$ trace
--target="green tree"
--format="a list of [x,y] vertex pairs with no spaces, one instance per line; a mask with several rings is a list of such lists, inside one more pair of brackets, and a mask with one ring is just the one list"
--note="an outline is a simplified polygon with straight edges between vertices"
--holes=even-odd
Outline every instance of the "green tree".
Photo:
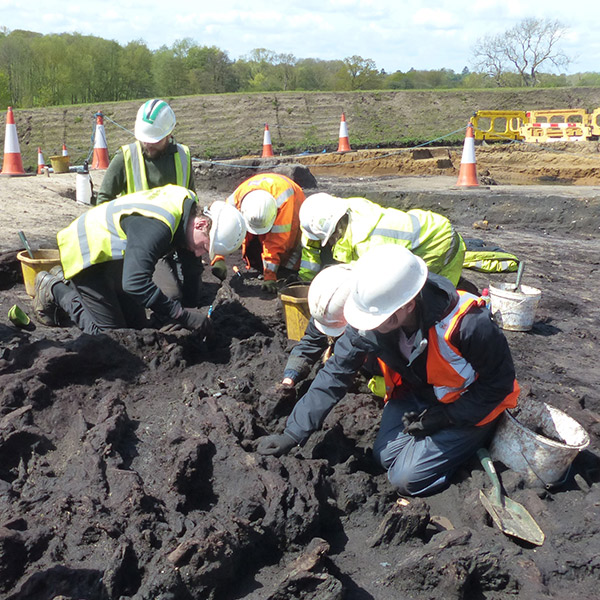
[[338,80],[346,89],[355,90],[377,89],[381,87],[384,78],[384,74],[379,72],[376,67],[376,63],[371,59],[366,59],[356,55],[343,59],[344,68],[338,72]]

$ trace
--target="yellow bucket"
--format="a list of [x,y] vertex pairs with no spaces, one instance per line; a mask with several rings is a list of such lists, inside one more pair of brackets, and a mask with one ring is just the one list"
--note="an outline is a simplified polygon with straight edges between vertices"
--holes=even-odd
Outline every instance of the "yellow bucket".
[[18,253],[17,257],[21,264],[26,292],[32,297],[34,296],[35,276],[42,271],[48,271],[53,267],[61,264],[58,249],[40,249],[33,252],[34,258],[32,259],[25,250]]
[[288,340],[300,340],[304,335],[310,316],[308,304],[308,294],[309,284],[293,284],[284,288],[278,293],[283,305]]
[[58,156],[51,156],[50,160],[54,173],[68,173],[70,164],[70,156],[56,155]]

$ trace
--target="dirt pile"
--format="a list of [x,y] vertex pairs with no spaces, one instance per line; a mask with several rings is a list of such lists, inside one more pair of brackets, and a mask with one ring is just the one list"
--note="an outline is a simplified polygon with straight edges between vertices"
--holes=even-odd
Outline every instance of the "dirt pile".
[[[533,328],[529,333],[506,332],[524,395],[557,406],[579,421],[591,435],[591,446],[577,457],[565,483],[553,489],[527,488],[519,476],[505,469],[501,475],[507,494],[530,510],[546,535],[545,544],[537,549],[504,536],[492,524],[477,494],[490,484],[475,458],[455,475],[451,488],[430,498],[399,500],[372,459],[371,448],[380,419],[381,401],[370,394],[360,374],[349,393],[305,446],[280,459],[255,453],[257,437],[281,430],[291,406],[274,398],[270,388],[280,379],[289,350],[280,303],[263,293],[253,271],[222,286],[206,273],[203,304],[214,306],[214,334],[202,341],[192,334],[126,330],[96,337],[82,335],[72,327],[16,329],[4,318],[0,324],[0,594],[1,600],[210,599],[426,599],[593,598],[596,594],[600,549],[600,376],[596,367],[598,346],[600,245],[595,224],[577,225],[598,204],[565,197],[511,193],[444,193],[402,189],[397,179],[317,177],[318,190],[372,197],[376,191],[395,203],[426,201],[453,215],[461,234],[515,252],[526,264],[524,282],[543,292]],[[72,218],[69,211],[83,211],[40,177],[10,182],[12,206],[20,206],[14,217],[33,240]],[[0,314],[16,302],[30,312],[15,258],[14,224],[2,223],[11,245],[0,259]],[[478,288],[515,277],[469,272],[465,275]],[[488,228],[472,227],[487,211],[491,216]],[[25,200],[32,179],[45,184]],[[222,197],[223,191],[202,191],[203,198]],[[241,266],[238,255],[227,262]]]

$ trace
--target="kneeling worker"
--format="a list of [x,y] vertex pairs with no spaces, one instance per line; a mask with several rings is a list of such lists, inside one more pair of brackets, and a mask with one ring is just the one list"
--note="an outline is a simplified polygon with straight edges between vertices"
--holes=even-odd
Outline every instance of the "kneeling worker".
[[343,310],[348,324],[335,346],[335,352],[320,371],[307,392],[295,406],[283,433],[259,438],[258,453],[279,456],[304,443],[313,431],[318,428],[334,405],[343,398],[355,374],[368,355],[374,355],[383,363],[386,386],[386,402],[373,450],[374,458],[387,470],[389,482],[403,495],[425,495],[435,493],[445,487],[454,471],[487,442],[493,433],[496,420],[505,409],[516,406],[519,389],[507,340],[476,296],[456,290],[447,279],[428,272],[425,262],[403,247],[389,244],[370,250],[354,264],[351,290]]
[[197,194],[181,186],[169,185],[128,195],[92,208],[58,233],[57,239],[64,276],[41,271],[35,278],[34,310],[39,319],[46,324],[56,324],[56,306],[63,309],[77,326],[86,333],[95,334],[114,328],[141,328],[147,326],[145,309],[151,309],[161,322],[174,322],[188,329],[199,329],[204,323],[207,312],[192,308],[184,308],[179,301],[168,298],[153,281],[153,273],[158,260],[174,249],[188,250],[193,258],[208,254],[228,254],[239,248],[245,235],[245,224],[239,211],[223,202],[214,202],[209,211],[199,212]]

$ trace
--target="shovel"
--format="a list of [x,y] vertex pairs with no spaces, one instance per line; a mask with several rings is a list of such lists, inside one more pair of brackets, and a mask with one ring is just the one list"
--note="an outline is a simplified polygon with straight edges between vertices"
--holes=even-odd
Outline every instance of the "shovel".
[[481,502],[495,523],[502,532],[510,536],[515,537],[535,545],[542,545],[545,539],[545,535],[528,511],[520,504],[510,499],[502,493],[501,485],[494,466],[487,449],[482,448],[476,453],[484,469],[492,481],[493,488],[485,494],[481,489],[479,493]]

